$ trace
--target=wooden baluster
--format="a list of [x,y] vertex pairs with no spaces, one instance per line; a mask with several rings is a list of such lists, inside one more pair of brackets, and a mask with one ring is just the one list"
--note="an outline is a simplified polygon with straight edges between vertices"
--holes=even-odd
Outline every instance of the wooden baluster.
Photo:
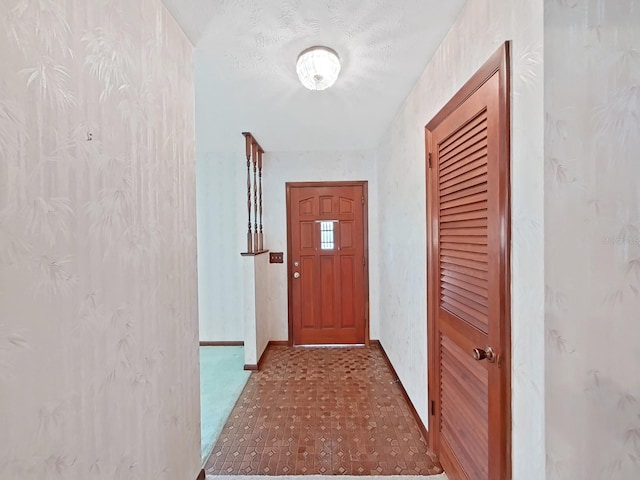
[[253,244],[255,253],[260,250],[259,246],[258,223],[258,215],[257,180],[257,164],[258,150],[259,148],[255,138],[252,145],[253,175],[254,213],[254,240]]
[[[250,132],[243,132],[245,139],[247,166],[247,198],[248,220],[247,247],[247,253],[257,253],[264,251],[263,219],[262,178],[262,156],[264,151],[255,139]],[[251,164],[253,161],[253,187],[251,176]],[[252,222],[252,202],[253,204],[253,225]],[[253,189],[253,200],[252,197],[252,187]]]
[[248,132],[244,132],[246,147],[247,171],[247,197],[248,219],[247,247],[247,252],[249,253],[253,252],[253,246],[252,241],[253,237],[252,233],[251,212],[251,177],[250,172],[252,149],[252,136]]
[[263,214],[262,187],[262,156],[263,152],[262,148],[259,148],[258,153],[258,159],[259,181],[259,228],[258,243],[258,247],[260,251],[264,250],[263,226],[262,221]]

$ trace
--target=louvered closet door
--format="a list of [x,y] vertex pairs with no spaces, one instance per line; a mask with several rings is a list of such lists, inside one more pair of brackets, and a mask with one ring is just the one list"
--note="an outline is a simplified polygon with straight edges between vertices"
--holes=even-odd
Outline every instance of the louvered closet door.
[[430,131],[431,168],[430,181],[431,244],[433,249],[430,253],[431,301],[436,302],[435,341],[436,394],[430,393],[435,402],[436,446],[449,477],[474,480],[505,479],[503,451],[507,434],[504,423],[504,389],[506,385],[501,370],[505,346],[503,342],[506,291],[503,277],[505,238],[499,151],[499,95],[500,79],[497,72],[463,103]]

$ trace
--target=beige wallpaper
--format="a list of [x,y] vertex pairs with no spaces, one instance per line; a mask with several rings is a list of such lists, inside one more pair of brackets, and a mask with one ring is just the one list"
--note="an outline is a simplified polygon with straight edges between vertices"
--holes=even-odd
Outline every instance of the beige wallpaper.
[[512,88],[512,294],[512,357],[513,479],[518,480],[540,480],[544,478],[545,457],[544,410],[544,270],[543,151],[544,135],[543,86],[543,2],[528,0],[468,0],[456,22],[430,62],[382,141],[377,153],[378,196],[380,235],[380,339],[420,415],[427,423],[427,371],[426,292],[426,227],[424,126],[505,40],[511,40]]
[[0,480],[58,479],[153,480],[195,479],[200,466],[196,259],[192,47],[159,0],[1,0],[0,5]]
[[627,480],[640,478],[640,2],[636,0],[547,1],[545,28],[545,87],[546,127],[545,152],[545,258],[547,351],[546,393],[547,479],[552,480]]

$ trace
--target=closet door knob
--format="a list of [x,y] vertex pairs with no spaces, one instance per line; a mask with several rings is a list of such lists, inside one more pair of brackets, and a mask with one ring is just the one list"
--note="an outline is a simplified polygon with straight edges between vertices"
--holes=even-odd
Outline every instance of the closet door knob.
[[476,361],[480,361],[486,359],[489,363],[494,363],[496,359],[496,355],[492,347],[486,347],[485,349],[477,348],[473,348],[473,356]]

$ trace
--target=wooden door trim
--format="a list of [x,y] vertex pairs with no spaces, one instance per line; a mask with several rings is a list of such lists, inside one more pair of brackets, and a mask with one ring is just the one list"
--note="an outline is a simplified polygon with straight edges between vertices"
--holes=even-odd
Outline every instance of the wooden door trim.
[[435,242],[438,232],[431,193],[437,181],[429,167],[429,156],[433,154],[432,130],[460,106],[495,74],[499,76],[499,145],[498,150],[499,162],[499,194],[500,220],[502,235],[501,256],[499,260],[500,281],[504,294],[500,309],[504,321],[501,333],[503,346],[502,361],[505,366],[501,380],[503,396],[501,400],[503,414],[500,419],[500,447],[503,454],[501,469],[505,480],[511,479],[511,352],[511,285],[510,281],[511,231],[510,198],[510,53],[510,42],[505,42],[425,126],[425,152],[427,204],[427,309],[429,412],[429,444],[436,449],[439,444],[433,406],[439,407],[438,389],[437,364],[436,322],[438,302],[435,287],[437,283],[437,270],[435,266]]
[[285,182],[286,194],[286,212],[287,234],[287,276],[288,330],[288,346],[293,346],[293,310],[292,281],[293,269],[291,260],[292,256],[291,217],[291,204],[290,200],[291,196],[291,189],[295,188],[314,187],[339,187],[358,186],[362,187],[364,197],[363,212],[363,254],[365,258],[365,265],[363,283],[365,326],[365,344],[370,346],[369,307],[369,258],[368,225],[368,181],[335,181],[331,182]]

